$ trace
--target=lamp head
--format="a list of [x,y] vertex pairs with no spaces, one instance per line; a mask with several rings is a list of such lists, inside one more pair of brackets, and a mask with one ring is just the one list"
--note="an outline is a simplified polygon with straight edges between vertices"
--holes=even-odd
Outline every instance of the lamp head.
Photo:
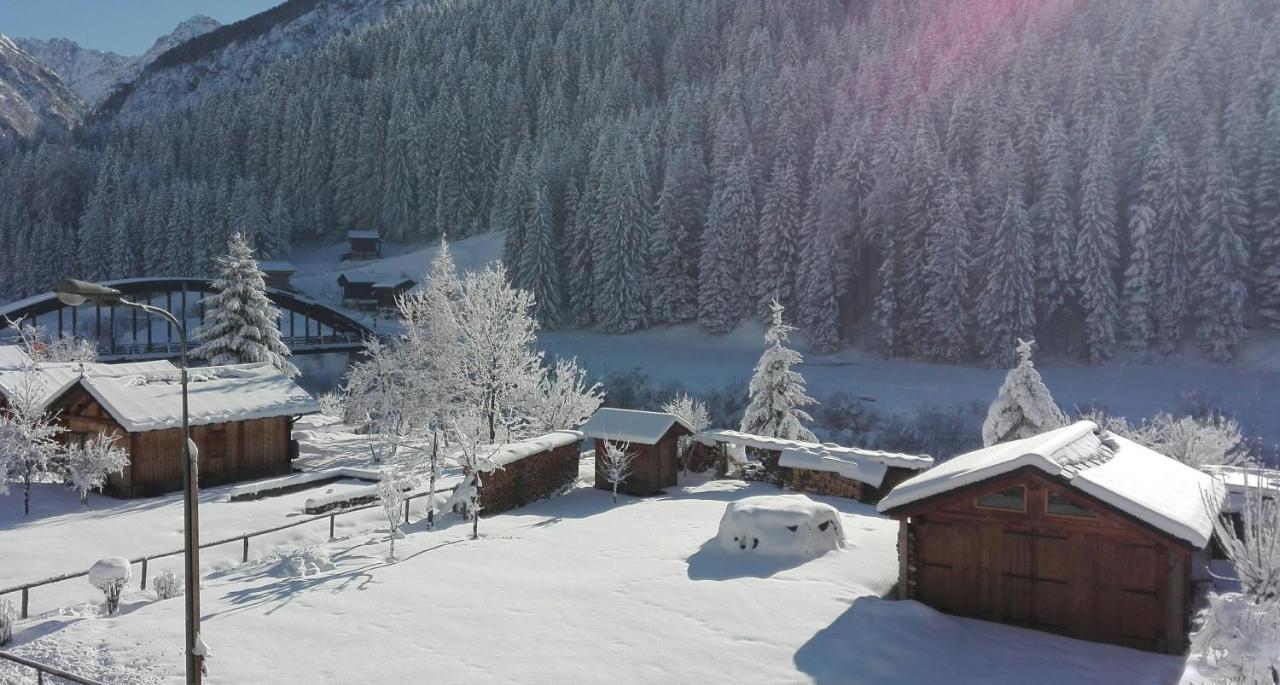
[[60,282],[55,289],[55,294],[59,301],[68,306],[77,306],[91,301],[100,304],[113,304],[119,302],[122,298],[121,292],[116,289],[90,282],[73,279],[67,279]]

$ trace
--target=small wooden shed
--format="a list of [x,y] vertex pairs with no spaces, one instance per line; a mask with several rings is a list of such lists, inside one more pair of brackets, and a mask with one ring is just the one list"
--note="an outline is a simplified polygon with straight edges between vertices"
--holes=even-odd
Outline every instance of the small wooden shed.
[[292,291],[293,287],[291,280],[296,269],[291,263],[284,261],[258,261],[259,270],[263,273],[266,287]]
[[351,308],[371,310],[376,308],[378,301],[374,291],[374,285],[384,278],[378,274],[369,274],[341,272],[336,281],[342,292],[342,301],[344,306]]
[[919,601],[946,612],[1152,651],[1180,654],[1187,650],[1194,574],[1208,561],[1206,551],[1224,492],[1222,486],[1208,475],[1084,421],[1030,438],[999,444],[958,456],[899,485],[880,502],[879,511],[899,520],[899,597]]
[[[219,484],[289,473],[295,450],[290,434],[295,417],[319,411],[319,406],[307,392],[267,363],[196,368],[189,371],[188,411],[191,434],[199,453],[200,484]],[[107,492],[124,497],[146,496],[182,489],[181,446],[181,388],[177,372],[169,371],[120,377],[83,375],[49,403],[67,430],[67,440],[84,440],[99,433],[120,435],[119,445],[128,452],[130,464],[121,474],[109,478]]]
[[635,454],[631,467],[631,474],[618,488],[619,492],[640,496],[656,495],[665,487],[677,486],[679,468],[678,455],[678,442],[681,437],[693,435],[692,427],[678,416],[668,413],[602,407],[580,429],[583,435],[594,440],[596,457],[596,488],[613,489],[600,468],[606,441]]
[[342,257],[346,260],[366,260],[379,258],[381,254],[381,246],[382,242],[377,231],[371,230],[349,230],[347,235],[349,243],[349,252]]
[[416,285],[416,281],[406,277],[391,277],[381,279],[372,285],[372,291],[378,311],[391,312],[398,311],[397,298],[410,290]]

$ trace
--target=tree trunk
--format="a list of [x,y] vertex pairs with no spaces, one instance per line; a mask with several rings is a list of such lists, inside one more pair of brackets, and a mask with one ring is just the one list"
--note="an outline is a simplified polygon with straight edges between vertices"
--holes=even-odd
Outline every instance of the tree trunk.
[[613,485],[612,492],[613,499],[613,503],[616,504],[617,500],[618,482],[615,480],[612,485]]
[[81,492],[80,497],[80,506],[82,509],[87,507],[88,497],[88,490]]
[[31,483],[29,479],[24,481],[24,516],[29,515],[30,507],[29,508],[30,500],[30,491]]
[[429,485],[427,498],[428,508],[427,518],[428,530],[434,530],[434,494],[436,478],[436,468],[438,461],[438,431],[433,430],[433,439],[432,452],[429,467]]
[[478,540],[478,522],[479,518],[478,509],[478,501],[474,507],[472,507],[471,513],[473,526],[471,540]]

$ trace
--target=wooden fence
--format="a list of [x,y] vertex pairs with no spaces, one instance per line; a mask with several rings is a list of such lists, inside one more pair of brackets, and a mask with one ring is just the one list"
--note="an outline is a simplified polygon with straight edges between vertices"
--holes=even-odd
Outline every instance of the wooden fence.
[[31,669],[36,672],[38,685],[44,685],[46,675],[52,676],[65,681],[82,685],[104,685],[99,682],[75,675],[66,671],[30,660],[4,651],[0,651],[0,660],[6,660]]
[[[247,563],[249,559],[249,540],[252,538],[311,523],[328,518],[330,540],[334,539],[336,517],[343,515],[381,507],[380,502],[337,510],[266,529],[241,534],[198,545],[200,550],[238,542],[243,543],[242,563]],[[41,580],[0,589],[0,597],[14,593],[20,593],[20,617],[26,619],[29,615],[29,597],[30,589],[87,576],[88,570],[59,575]],[[130,559],[130,564],[141,564],[139,590],[145,590],[148,574],[148,563],[153,560],[184,554],[186,548]],[[408,523],[411,501],[418,498],[453,491],[451,487],[438,489],[430,492],[422,492],[406,495],[404,502],[405,511],[404,522]]]

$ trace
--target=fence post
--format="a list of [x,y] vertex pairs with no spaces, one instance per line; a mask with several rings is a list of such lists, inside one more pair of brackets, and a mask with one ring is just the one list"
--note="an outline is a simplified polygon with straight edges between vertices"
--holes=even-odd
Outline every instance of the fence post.
[[332,513],[329,518],[330,518],[329,535],[329,539],[331,540],[335,539],[334,532],[335,534],[335,520],[336,516]]
[[28,618],[28,600],[29,588],[24,587],[21,592],[21,618],[25,619]]
[[148,571],[148,559],[143,557],[141,564],[141,574],[140,590],[145,591]]
[[243,548],[242,563],[246,563],[249,559],[249,536],[245,535],[243,539]]
[[409,521],[411,500],[407,498],[404,503],[405,508],[404,515],[404,524],[408,525]]

